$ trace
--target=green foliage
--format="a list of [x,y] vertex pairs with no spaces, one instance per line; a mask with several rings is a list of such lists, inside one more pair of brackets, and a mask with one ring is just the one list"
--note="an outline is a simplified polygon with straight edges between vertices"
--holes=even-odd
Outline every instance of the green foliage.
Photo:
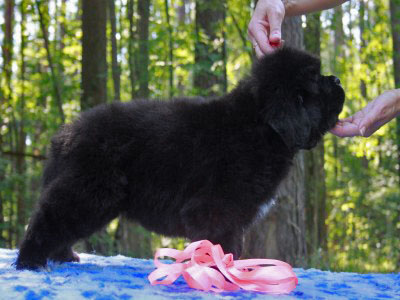
[[[394,271],[400,268],[400,199],[395,122],[391,122],[369,138],[356,138],[340,139],[327,135],[325,141],[325,158],[327,203],[328,251],[317,251],[310,259],[310,265],[326,269],[364,272],[371,271]],[[24,82],[21,77],[22,59],[21,52],[20,23],[14,22],[14,43],[11,80],[9,85],[3,73],[0,79],[0,201],[0,246],[17,247],[17,231],[23,229],[26,224],[19,224],[17,217],[19,208],[17,204],[18,195],[23,195],[25,212],[30,216],[39,194],[43,158],[47,152],[51,137],[59,128],[61,121],[54,97],[53,84],[36,10],[33,1],[21,0],[26,4],[27,14],[25,35],[27,39],[23,52],[25,64]],[[333,10],[321,13],[321,54],[324,72],[339,75],[347,93],[347,100],[342,117],[349,116],[363,107],[382,92],[394,87],[392,61],[393,55],[388,8],[388,1],[384,0],[365,1],[365,19],[360,21],[360,5],[359,1],[343,4],[343,22],[335,22]],[[58,0],[43,3],[42,7],[49,36],[51,54],[57,70],[56,80],[60,83],[63,108],[67,123],[72,121],[80,112],[81,51],[81,24],[77,0],[67,1]],[[195,0],[169,0],[169,11],[172,30],[173,60],[173,95],[197,95],[193,84],[193,74],[201,65],[195,63]],[[224,34],[216,46],[221,47],[225,43],[226,51],[226,71],[229,91],[249,71],[252,59],[252,50],[247,38],[247,27],[252,11],[253,0],[228,0],[225,7],[226,18],[221,30]],[[154,98],[166,98],[169,94],[169,47],[170,37],[166,23],[165,0],[153,0],[150,7],[149,74],[150,95]],[[132,88],[129,76],[129,21],[127,17],[127,0],[116,1],[118,56],[121,67],[121,99],[128,102],[131,98],[131,88],[137,92],[139,88],[137,80]],[[101,244],[105,254],[115,254],[123,251],[116,241],[118,221],[114,221],[103,233],[92,238],[91,245]],[[170,239],[146,232],[141,228],[136,228],[138,235],[151,236],[151,251],[160,246],[170,246],[182,249],[187,241],[183,239]],[[334,40],[336,25],[343,23],[343,38],[337,51]],[[21,173],[16,170],[18,155],[24,155],[25,170]],[[113,95],[111,70],[110,66],[107,85],[109,95]],[[125,254],[148,256],[149,249],[144,249],[140,254],[127,251]],[[134,25],[138,20],[136,0],[134,7]],[[137,58],[138,42],[133,39],[134,54]],[[15,18],[19,22],[21,15],[16,7]],[[0,37],[0,44],[4,42],[4,25]],[[23,141],[18,138],[21,131],[27,135]],[[22,142],[25,146],[24,153],[18,153]],[[225,63],[218,57],[210,57],[219,63]],[[0,4],[0,14],[4,15],[4,6]],[[361,22],[365,32],[360,36]],[[4,65],[4,59],[0,57],[0,64]],[[85,252],[85,245],[81,244],[81,249]],[[139,61],[133,66],[136,71]],[[112,58],[108,55],[109,66]]]
[[[340,139],[327,136],[325,146],[328,201],[328,246],[331,263],[328,264],[331,269],[366,272],[371,271],[393,271],[399,268],[400,202],[396,139],[395,132],[395,122],[391,122],[369,138],[354,138]],[[343,6],[344,33],[344,44],[339,46],[344,54],[341,58],[334,57],[331,50],[333,42],[329,23],[332,17],[329,11],[322,14],[325,21],[323,40],[321,47],[325,70],[333,72],[331,60],[336,60],[337,70],[347,94],[345,108],[341,117],[346,117],[356,112],[384,91],[394,87],[393,78],[391,36],[389,30],[388,5],[387,1],[364,1],[366,6],[365,17],[365,30],[361,38],[360,33],[359,3],[348,3]],[[367,88],[363,96],[362,81]],[[365,39],[365,48],[361,43]]]

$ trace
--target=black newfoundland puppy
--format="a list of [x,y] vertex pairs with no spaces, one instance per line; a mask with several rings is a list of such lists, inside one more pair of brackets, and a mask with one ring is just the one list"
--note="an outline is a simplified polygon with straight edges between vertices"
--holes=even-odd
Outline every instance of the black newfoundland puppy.
[[80,260],[71,248],[76,241],[89,236],[122,214],[155,232],[169,236],[181,236],[194,240],[207,239],[222,246],[225,252],[240,256],[243,233],[273,196],[279,183],[287,174],[293,158],[298,150],[312,148],[337,121],[344,102],[344,92],[335,76],[320,76],[320,60],[308,54],[291,48],[285,48],[263,58],[254,65],[251,75],[239,83],[233,91],[222,97],[207,99],[176,99],[169,102],[159,101],[138,101],[102,105],[85,112],[71,124],[64,126],[52,140],[51,153],[44,172],[42,191],[37,211],[32,218],[21,246],[16,264],[17,269],[34,269],[45,266],[48,259],[63,262]]

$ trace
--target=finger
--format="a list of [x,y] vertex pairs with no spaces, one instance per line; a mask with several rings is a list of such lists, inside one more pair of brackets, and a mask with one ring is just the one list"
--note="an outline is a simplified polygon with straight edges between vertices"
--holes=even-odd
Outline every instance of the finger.
[[360,134],[364,137],[368,137],[372,135],[375,132],[382,126],[388,122],[382,119],[377,120],[370,118],[369,118],[364,120],[360,123],[359,128]]
[[264,56],[264,54],[261,50],[257,42],[254,37],[250,34],[249,35],[250,39],[252,43],[254,51],[255,51],[257,58],[260,58]]
[[358,127],[360,132],[361,136],[368,137],[372,135],[380,126],[384,124],[384,122],[377,112],[374,109],[367,114],[365,116],[361,121]]
[[359,136],[360,134],[360,132],[358,126],[355,124],[347,122],[343,122],[339,124],[338,124],[332,129],[329,131],[333,134],[339,137],[350,137]]
[[350,122],[350,123],[354,121],[354,116],[349,116],[349,117],[342,119],[341,119],[338,121],[342,123],[346,122]]
[[[396,110],[392,103],[385,101],[381,101],[385,98],[378,98],[373,101],[369,103],[371,108],[362,120],[359,125],[360,130],[361,134],[365,137],[369,137],[382,126],[388,122],[396,116]],[[376,101],[379,99],[380,101]]]
[[275,46],[279,46],[281,42],[281,27],[284,17],[285,11],[284,13],[284,8],[281,6],[277,6],[275,9],[267,11],[268,20],[270,24],[269,40],[271,45]]
[[257,29],[254,34],[254,37],[260,49],[263,54],[267,54],[273,52],[275,49],[271,46],[268,38],[268,34],[267,29],[269,28],[264,27],[264,26],[261,21],[256,27]]
[[[253,19],[250,23],[248,33],[249,37],[255,41],[258,45],[262,53],[265,54],[273,52],[275,50],[270,44],[268,37],[269,23],[263,20],[257,20],[253,18]],[[254,41],[252,45],[255,45]]]
[[259,59],[263,57],[264,55],[264,54],[261,50],[258,44],[254,47],[256,54],[257,58],[259,58]]
[[336,124],[336,127],[342,127],[347,123],[354,123],[354,116],[351,116],[343,119],[339,119]]

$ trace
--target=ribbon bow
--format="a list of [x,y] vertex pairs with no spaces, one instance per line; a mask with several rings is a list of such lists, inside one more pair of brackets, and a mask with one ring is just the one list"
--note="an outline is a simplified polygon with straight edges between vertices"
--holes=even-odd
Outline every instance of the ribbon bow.
[[[213,245],[209,240],[202,240],[190,244],[182,251],[169,248],[162,248],[157,250],[155,254],[154,263],[157,268],[147,277],[152,285],[160,284],[167,285],[172,283],[182,275],[191,288],[207,291],[221,292],[224,291],[235,291],[241,288],[245,290],[264,292],[275,294],[290,293],[298,285],[298,280],[290,265],[282,261],[270,259],[259,259],[233,260],[233,254],[224,254],[220,245]],[[164,256],[174,258],[175,262],[171,264],[160,263],[159,258]]]

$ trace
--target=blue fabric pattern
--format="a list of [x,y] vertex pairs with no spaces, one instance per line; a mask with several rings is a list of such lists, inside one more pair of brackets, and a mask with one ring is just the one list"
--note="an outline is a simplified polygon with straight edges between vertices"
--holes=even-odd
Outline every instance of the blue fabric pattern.
[[0,299],[24,299],[28,300],[51,299],[93,299],[98,300],[121,299],[125,300],[172,299],[176,300],[187,299],[225,299],[229,300],[272,299],[284,300],[289,299],[363,299],[367,300],[380,299],[400,299],[400,273],[394,274],[374,274],[336,273],[311,269],[294,269],[300,281],[298,287],[289,295],[272,296],[261,293],[244,291],[217,293],[194,290],[188,287],[185,281],[181,278],[173,284],[168,286],[151,286],[147,279],[148,274],[154,270],[153,260],[135,259],[122,256],[106,257],[87,254],[80,254],[81,262],[60,264],[50,263],[46,270],[42,270],[38,272],[26,271],[16,271],[12,264],[16,260],[17,250],[0,249]]

